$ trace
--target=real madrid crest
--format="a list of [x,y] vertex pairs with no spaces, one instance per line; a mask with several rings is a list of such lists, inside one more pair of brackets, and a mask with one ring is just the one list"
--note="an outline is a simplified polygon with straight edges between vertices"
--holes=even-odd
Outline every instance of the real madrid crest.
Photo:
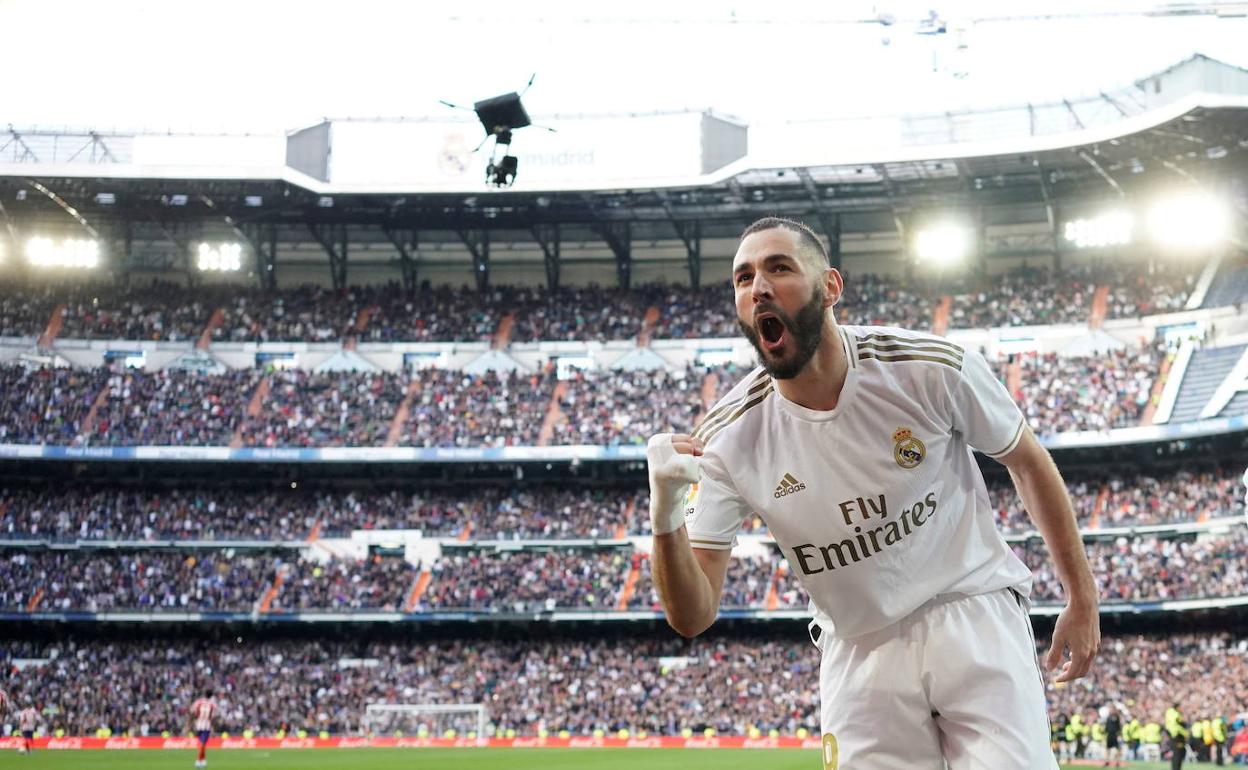
[[894,443],[894,457],[898,465],[903,468],[912,469],[918,466],[924,458],[926,451],[925,446],[921,440],[914,436],[909,428],[899,428],[893,435]]

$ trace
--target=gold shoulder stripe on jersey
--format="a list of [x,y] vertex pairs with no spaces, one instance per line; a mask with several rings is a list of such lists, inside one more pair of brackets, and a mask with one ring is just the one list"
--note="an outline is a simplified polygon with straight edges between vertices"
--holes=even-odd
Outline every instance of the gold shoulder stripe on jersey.
[[764,371],[759,373],[749,385],[746,392],[740,397],[730,402],[724,403],[710,410],[701,423],[695,429],[692,435],[696,436],[709,425],[731,411],[764,385],[769,380],[769,376]]
[[871,341],[862,343],[859,347],[860,351],[868,350],[885,353],[902,351],[907,352],[936,354],[962,361],[962,353],[952,353],[946,349],[938,346],[901,343]]
[[1022,434],[1026,425],[1025,419],[1020,418],[1019,424],[1012,436],[1010,441],[1001,449],[993,453],[985,453],[990,457],[996,458],[1006,453],[1016,447],[1020,440]]
[[770,386],[771,381],[764,371],[762,380],[751,384],[750,388],[739,398],[712,411],[694,431],[692,435],[699,438],[704,438],[705,434],[730,417],[733,411],[756,394]]
[[859,344],[875,341],[887,343],[899,343],[915,345],[933,345],[946,348],[952,353],[963,354],[963,347],[951,342],[934,337],[908,338],[895,335],[880,333],[871,333],[858,337]]
[[757,405],[767,398],[772,392],[770,381],[767,386],[756,396],[751,400],[747,402],[725,420],[707,432],[702,439],[704,444],[708,444],[721,430],[735,421],[750,409]]
[[942,364],[959,371],[961,370],[961,362],[940,356],[912,354],[898,355],[883,353],[879,354],[868,351],[859,352],[858,360],[872,359],[887,362],[925,361]]

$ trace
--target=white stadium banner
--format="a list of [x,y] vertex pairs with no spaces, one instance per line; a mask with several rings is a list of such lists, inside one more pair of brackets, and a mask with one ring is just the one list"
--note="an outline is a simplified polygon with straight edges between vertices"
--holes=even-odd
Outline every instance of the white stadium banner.
[[[551,118],[547,121],[556,133],[535,126],[515,131],[509,152],[519,158],[519,171],[513,190],[529,190],[631,186],[640,183],[696,179],[746,155],[746,127],[700,111],[632,116]],[[337,191],[392,189],[452,191],[481,190],[493,147],[492,141],[473,153],[485,135],[481,123],[462,121],[367,121],[343,120],[330,123],[328,182]]]

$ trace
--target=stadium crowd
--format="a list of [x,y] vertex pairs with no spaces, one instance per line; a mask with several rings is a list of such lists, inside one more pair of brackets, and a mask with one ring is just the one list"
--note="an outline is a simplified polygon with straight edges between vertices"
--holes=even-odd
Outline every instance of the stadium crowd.
[[[1098,582],[1102,602],[1133,602],[1149,600],[1166,600],[1248,595],[1248,532],[1237,526],[1230,534],[1166,538],[1142,536],[1133,538],[1120,537],[1110,541],[1094,541],[1085,545],[1092,571]],[[1033,571],[1032,600],[1039,602],[1056,602],[1064,600],[1064,594],[1047,551],[1037,538],[1015,546],[1015,551]]]
[[96,414],[94,424],[83,428],[79,442],[91,445],[123,446],[128,445],[225,445],[230,444],[235,428],[243,418],[250,397],[262,373],[256,370],[232,370],[222,374],[206,376],[193,371],[166,369],[150,373],[133,369],[122,369],[109,375],[106,385],[107,393]]
[[179,551],[52,551],[20,549],[0,552],[0,610],[79,611],[97,612],[118,609],[157,611],[195,610],[200,611],[250,611],[273,576],[274,554],[227,550]]
[[[220,308],[221,322],[211,325],[211,340],[222,342],[333,342],[351,338],[363,342],[436,341],[488,341],[497,333],[501,319],[512,316],[511,341],[633,339],[642,332],[649,307],[659,311],[651,335],[656,338],[738,337],[739,333],[726,276],[703,289],[657,283],[624,290],[599,286],[562,287],[552,292],[543,287],[499,286],[480,292],[465,287],[425,286],[410,295],[396,282],[334,289],[308,284],[265,293],[247,286],[222,284],[188,287],[161,280],[124,287],[104,284],[47,285],[15,283],[0,290],[0,336],[37,336],[46,328],[55,308],[62,307],[60,335],[67,338],[184,341],[198,339]],[[1146,266],[1124,264],[1069,267],[1060,272],[1025,267],[979,279],[904,279],[848,272],[840,316],[846,323],[887,325],[924,330],[931,328],[935,308],[945,296],[951,297],[950,329],[1087,322],[1096,286],[1109,286],[1106,308],[1108,318],[1131,317],[1182,309],[1195,283],[1195,271],[1150,274]]]
[[[20,365],[0,364],[0,442],[102,445],[228,445],[237,437],[239,445],[266,447],[385,446],[394,427],[398,447],[485,447],[548,444],[641,445],[655,432],[690,430],[706,410],[702,382],[711,375],[721,395],[746,374],[744,367],[730,366],[676,370],[574,370],[567,381],[559,381],[551,367],[535,373],[487,371],[479,374],[432,368],[411,372],[330,372],[242,369],[213,374],[168,368],[151,372],[134,369],[30,369]],[[1125,427],[1138,423],[1149,401],[1166,350],[1155,347],[1082,358],[1028,355],[994,364],[1035,430],[1040,434]],[[400,425],[392,425],[406,403],[407,411]],[[542,428],[548,414],[554,418],[545,437]],[[254,396],[261,396],[254,414],[248,412]]]
[[404,397],[410,378],[404,373],[374,372],[315,372],[299,369],[278,370],[269,375],[269,390],[262,409],[256,415],[248,415],[241,421],[240,434],[243,445],[263,447],[309,447],[382,446],[387,439],[390,426]]
[[[346,535],[354,530],[416,529],[431,537],[469,538],[476,540],[610,539],[649,532],[647,489],[634,483],[615,486],[575,486],[551,484],[478,485],[470,489],[435,486],[342,490],[319,489],[308,485],[267,490],[218,484],[192,484],[163,488],[84,482],[62,487],[10,484],[0,488],[0,538],[64,540],[305,540],[318,525],[320,536]],[[1081,528],[1092,530],[1123,526],[1181,524],[1242,515],[1242,484],[1238,470],[1200,465],[1156,476],[1118,474],[1068,479],[1068,490]],[[1007,535],[1025,534],[1035,528],[1010,482],[994,477],[987,490],[998,526]],[[753,516],[743,524],[744,533],[766,533],[763,520]]]
[[[575,640],[551,639],[405,641],[245,640],[110,640],[68,635],[51,640],[0,640],[0,683],[18,705],[34,704],[41,712],[45,732],[88,736],[104,728],[114,735],[184,734],[188,705],[210,686],[222,708],[217,728],[225,732],[361,734],[366,703],[486,703],[490,732],[529,735],[567,731],[578,736],[627,730],[658,735],[700,734],[708,728],[722,735],[749,735],[751,731],[818,734],[818,653],[803,631],[741,638]],[[1218,716],[1233,720],[1241,713],[1248,689],[1248,641],[1220,634],[1106,638],[1090,677],[1062,687],[1047,683],[1050,714],[1054,723],[1073,713],[1094,715],[1101,706],[1116,705],[1126,717],[1161,723],[1165,708],[1179,702],[1190,720]],[[462,720],[422,724],[433,735],[451,727],[463,734],[476,726]],[[420,735],[421,724],[406,723],[406,735]],[[401,726],[373,726],[386,735]]]
[[446,552],[430,566],[432,579],[425,593],[417,600],[416,610],[427,611],[450,608],[524,613],[542,610],[583,609],[614,610],[624,589],[631,552],[619,549],[589,550],[551,550],[489,553],[480,551]]
[[[1054,354],[1021,356],[1018,387],[1011,393],[1024,412],[1032,429],[1039,434],[1052,434],[1069,431],[1100,431],[1137,425],[1152,396],[1153,386],[1167,352],[1163,345],[1139,349],[1124,349],[1086,357],[1060,357]],[[1002,361],[996,366],[1003,380],[1009,384],[1009,361]]]
[[402,610],[418,576],[414,566],[402,558],[372,556],[360,561],[334,559],[324,562],[301,560],[289,562],[281,572],[280,586],[268,609],[275,612],[318,611],[345,611],[367,609],[393,611]]
[[[280,587],[272,608],[284,610],[401,609],[411,596],[415,612],[448,609],[509,613],[567,610],[661,609],[646,555],[628,548],[483,549],[444,546],[442,554],[419,567],[399,558],[336,559],[326,562],[296,552],[223,549],[113,551],[109,550],[50,551],[38,548],[5,550],[0,568],[0,607],[16,610],[190,609],[244,611],[256,606],[270,586]],[[1248,588],[1248,532],[1238,526],[1231,533],[1214,535],[1141,536],[1089,541],[1085,545],[1104,602],[1133,602],[1247,596]],[[779,554],[733,558],[725,581],[722,605],[731,608],[769,609],[804,606],[807,599]],[[1015,553],[1034,571],[1032,599],[1040,604],[1063,601],[1062,590],[1042,540],[1031,538],[1014,544]],[[431,573],[424,592],[413,591],[420,569]]]

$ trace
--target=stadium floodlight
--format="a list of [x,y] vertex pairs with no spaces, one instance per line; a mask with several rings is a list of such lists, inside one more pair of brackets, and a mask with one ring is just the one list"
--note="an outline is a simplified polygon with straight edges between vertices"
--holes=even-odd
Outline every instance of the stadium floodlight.
[[966,227],[946,223],[926,228],[918,232],[915,239],[916,254],[919,260],[933,262],[946,265],[958,262],[965,258],[970,249],[970,232]]
[[240,271],[242,264],[242,245],[236,242],[221,243],[215,246],[205,242],[199,244],[197,252],[198,257],[197,264],[199,270],[207,272],[231,272]]
[[1071,220],[1064,224],[1064,238],[1078,249],[1128,244],[1131,240],[1134,221],[1130,213],[1124,210],[1114,210],[1094,217]]
[[1193,191],[1158,200],[1148,211],[1148,227],[1153,238],[1162,245],[1179,248],[1197,248],[1211,246],[1226,239],[1230,231],[1230,217],[1226,205],[1209,194]]
[[30,239],[26,245],[26,259],[33,267],[54,268],[58,267],[88,269],[98,267],[100,250],[98,241],[88,239],[65,239],[57,243],[47,237],[37,236]]

